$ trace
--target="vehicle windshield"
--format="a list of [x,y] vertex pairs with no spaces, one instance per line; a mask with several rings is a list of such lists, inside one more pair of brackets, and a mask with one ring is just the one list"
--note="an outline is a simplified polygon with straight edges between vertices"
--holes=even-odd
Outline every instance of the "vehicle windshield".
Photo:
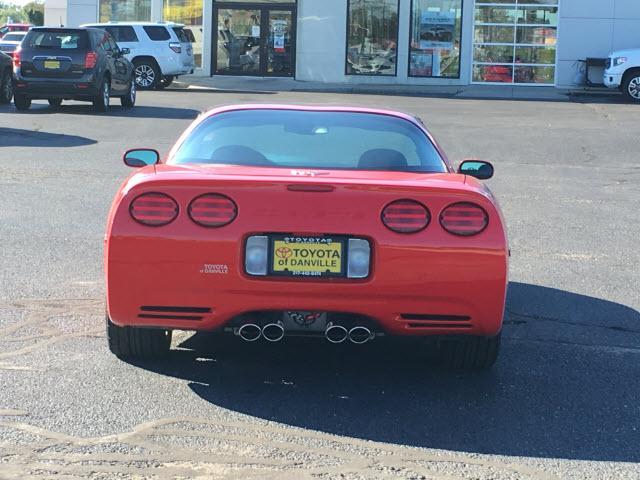
[[2,39],[2,40],[7,41],[22,41],[25,35],[24,33],[7,33]]
[[23,47],[28,48],[68,49],[87,49],[87,36],[85,31],[61,30],[31,30],[27,35],[23,42]]
[[382,114],[350,112],[325,112],[286,110],[257,109],[232,111],[214,115],[204,121],[187,137],[168,164],[222,164],[294,168],[368,170],[418,172],[430,173],[447,171],[444,161],[425,133],[411,122],[401,118]]

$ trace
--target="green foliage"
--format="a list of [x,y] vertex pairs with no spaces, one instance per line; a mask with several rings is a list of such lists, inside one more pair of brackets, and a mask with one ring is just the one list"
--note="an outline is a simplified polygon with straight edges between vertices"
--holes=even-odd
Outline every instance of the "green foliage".
[[38,26],[44,24],[44,3],[41,1],[32,1],[22,7],[0,0],[0,25],[6,24],[10,18],[12,23],[30,23]]

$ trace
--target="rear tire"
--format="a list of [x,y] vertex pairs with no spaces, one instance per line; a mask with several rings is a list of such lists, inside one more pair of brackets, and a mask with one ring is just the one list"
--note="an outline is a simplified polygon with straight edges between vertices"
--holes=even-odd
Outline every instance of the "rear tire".
[[109,79],[105,78],[102,83],[97,94],[93,99],[93,105],[95,111],[101,113],[109,111],[110,101],[110,86]]
[[121,327],[113,324],[107,315],[106,320],[106,326],[109,350],[115,355],[120,358],[145,359],[159,358],[165,356],[169,353],[172,334],[172,331],[168,330],[133,327]]
[[628,72],[624,75],[622,85],[622,91],[627,100],[637,103],[640,103],[640,69],[636,69]]
[[13,91],[12,76],[11,72],[7,69],[0,77],[0,104],[9,104],[13,97]]
[[31,105],[31,99],[25,96],[20,94],[16,94],[15,96],[14,94],[14,102],[15,108],[19,111],[24,111],[29,110],[29,109]]
[[60,108],[60,107],[62,103],[62,99],[49,99],[48,102],[51,108],[57,109]]
[[464,371],[483,370],[491,368],[497,360],[501,341],[501,333],[496,336],[491,338],[483,337],[474,337],[474,336],[445,339],[440,342],[438,348],[439,357],[443,365],[450,370]]
[[134,76],[138,90],[153,90],[160,81],[161,73],[155,61],[148,59],[139,59],[134,61]]
[[137,94],[135,79],[133,78],[131,81],[129,91],[125,96],[121,97],[121,105],[126,108],[133,108],[135,105]]
[[168,87],[172,84],[174,80],[174,76],[163,76],[157,84],[156,87],[157,90],[162,90]]

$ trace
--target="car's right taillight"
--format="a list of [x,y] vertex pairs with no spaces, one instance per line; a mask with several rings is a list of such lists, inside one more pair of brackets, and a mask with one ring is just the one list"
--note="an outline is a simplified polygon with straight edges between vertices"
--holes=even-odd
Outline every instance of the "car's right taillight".
[[196,198],[189,204],[188,211],[189,217],[197,224],[205,227],[216,228],[227,225],[232,222],[236,218],[238,211],[236,204],[229,198],[223,195],[214,193],[202,195]]
[[96,52],[92,51],[90,51],[86,53],[84,66],[85,69],[92,69],[96,66],[97,62],[97,56]]
[[181,44],[177,42],[170,42],[169,45],[170,49],[174,51],[175,53],[180,54],[182,49]]
[[20,68],[21,64],[21,52],[20,48],[19,48],[14,51],[12,56],[13,58],[13,65],[16,69]]
[[475,204],[468,202],[460,202],[448,206],[440,213],[440,224],[446,231],[452,234],[462,236],[469,236],[476,235],[485,230],[488,225],[489,220],[488,215],[483,208]]
[[151,192],[140,195],[131,202],[129,209],[131,217],[139,223],[148,226],[163,226],[169,224],[177,218],[179,210],[177,202],[167,195],[162,193],[155,192]]

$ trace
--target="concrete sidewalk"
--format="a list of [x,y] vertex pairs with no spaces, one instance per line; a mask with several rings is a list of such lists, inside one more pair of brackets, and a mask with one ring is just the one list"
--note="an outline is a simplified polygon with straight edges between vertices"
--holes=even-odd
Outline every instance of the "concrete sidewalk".
[[178,88],[183,88],[218,91],[228,93],[239,92],[307,92],[368,94],[406,96],[480,99],[503,99],[553,101],[571,101],[589,99],[600,99],[600,101],[620,101],[621,97],[619,92],[606,89],[590,88],[563,89],[545,86],[535,87],[527,86],[487,85],[450,86],[398,85],[382,84],[356,85],[300,81],[289,78],[221,76],[209,77],[186,75],[181,77],[173,84]]

